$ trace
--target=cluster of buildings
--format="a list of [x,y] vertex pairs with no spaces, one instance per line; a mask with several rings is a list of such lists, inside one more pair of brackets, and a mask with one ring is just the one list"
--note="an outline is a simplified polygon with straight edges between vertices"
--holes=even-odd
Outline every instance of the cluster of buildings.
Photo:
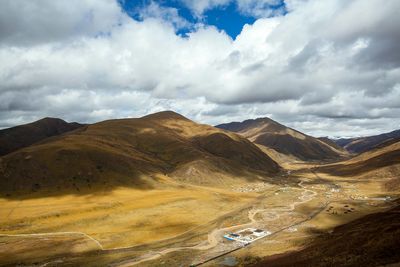
[[247,228],[234,233],[229,233],[223,236],[228,240],[233,241],[237,241],[245,244],[246,245],[255,241],[271,234],[271,232],[265,230],[253,228]]

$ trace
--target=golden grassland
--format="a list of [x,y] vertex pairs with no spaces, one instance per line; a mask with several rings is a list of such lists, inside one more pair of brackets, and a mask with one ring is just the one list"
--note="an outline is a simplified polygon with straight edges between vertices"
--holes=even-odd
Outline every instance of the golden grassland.
[[[369,214],[375,213],[387,210],[394,205],[390,202],[386,202],[378,199],[387,196],[392,196],[393,199],[400,196],[399,191],[386,190],[384,186],[385,179],[377,179],[363,180],[358,177],[352,179],[320,173],[316,174],[321,184],[312,183],[316,176],[314,173],[311,172],[300,175],[311,183],[307,184],[307,188],[319,193],[312,201],[297,206],[293,213],[282,214],[280,219],[267,225],[268,229],[273,229],[279,225],[278,227],[282,228],[291,221],[294,222],[303,220],[304,216],[311,214],[326,203],[326,207],[311,219],[291,229],[286,230],[279,233],[272,238],[268,238],[261,240],[257,244],[251,245],[230,255],[238,259],[241,267],[259,261],[263,257],[284,253],[301,249],[305,247],[315,238],[324,233],[328,233],[335,227],[346,224]],[[333,193],[329,190],[331,183],[340,186],[341,190],[337,193]],[[204,266],[214,266],[215,261]],[[359,197],[359,199],[352,199],[353,196]],[[287,201],[282,203],[290,203],[289,199]],[[325,178],[325,182],[320,180]]]
[[[229,255],[238,259],[241,265],[245,266],[263,257],[300,249],[322,234],[330,232],[334,227],[348,223],[369,214],[385,210],[392,206],[391,202],[380,200],[388,195],[395,199],[400,195],[398,191],[385,186],[399,170],[395,165],[352,176],[340,176],[333,172],[320,171],[319,163],[294,162],[287,164],[291,174],[275,176],[276,181],[259,191],[237,191],[238,188],[250,188],[257,183],[235,177],[226,180],[226,184],[216,183],[212,186],[204,186],[189,184],[161,174],[148,179],[157,180],[157,185],[147,188],[139,188],[115,186],[108,190],[96,190],[91,194],[67,194],[55,196],[40,196],[38,192],[34,197],[14,199],[6,198],[0,199],[0,264],[46,262],[53,266],[63,264],[91,266],[118,266],[125,263],[130,264],[148,258],[136,266],[176,266],[180,264],[189,265],[197,259],[208,258],[224,251],[224,247],[229,247],[230,243],[222,239],[223,230],[219,233],[217,246],[206,250],[192,249],[175,249],[205,244],[214,230],[249,224],[251,212],[258,211],[252,218],[254,225],[277,234],[258,241]],[[42,233],[61,233],[56,235],[34,236],[26,236],[22,234],[39,234]],[[215,266],[219,261],[212,261],[204,266]],[[171,252],[159,253],[172,248]]]
[[[0,237],[4,249],[0,250],[0,263],[12,253],[27,259],[36,252],[25,249],[40,241],[40,246],[35,245],[39,253],[48,254],[73,253],[80,247],[82,252],[99,248],[94,241],[79,233],[84,233],[98,241],[104,249],[111,249],[141,245],[171,238],[208,223],[213,220],[254,200],[259,195],[255,193],[238,193],[223,189],[197,186],[179,186],[168,177],[163,177],[166,185],[163,189],[144,190],[129,188],[117,188],[109,192],[99,193],[91,195],[69,195],[18,200],[0,199],[0,234],[12,235],[72,232],[68,234],[41,236],[19,236],[12,237],[4,236]],[[23,246],[14,245],[22,242]],[[44,237],[47,242],[42,242]]]
[[[63,257],[63,262],[89,265],[100,260],[104,265],[138,257],[149,252],[172,247],[196,244],[207,239],[207,234],[216,228],[248,223],[247,213],[253,209],[266,210],[255,217],[261,227],[273,232],[306,219],[312,213],[328,202],[327,207],[310,220],[297,226],[295,231],[286,230],[277,234],[272,238],[266,238],[231,255],[242,261],[271,255],[301,248],[321,233],[371,213],[387,208],[378,201],[365,201],[353,200],[348,197],[354,194],[367,197],[383,196],[388,193],[381,185],[382,181],[359,181],[353,183],[347,179],[321,173],[303,172],[288,179],[300,178],[306,181],[304,185],[307,190],[315,191],[317,195],[310,201],[297,205],[291,210],[290,205],[301,198],[303,189],[294,184],[272,185],[262,192],[237,192],[230,190],[233,186],[239,187],[247,185],[245,183],[216,188],[182,185],[168,177],[163,177],[166,187],[159,189],[143,190],[128,188],[116,188],[108,193],[92,195],[74,195],[16,200],[0,199],[1,233],[13,234],[57,232],[82,232],[97,240],[106,249],[137,245],[137,249],[90,255],[90,251],[99,250],[94,241],[82,235],[64,235],[41,237],[1,237],[2,244],[9,244],[0,256],[0,262],[6,262],[6,254],[15,253],[27,262],[40,258],[52,258],[49,251],[55,256],[68,254],[68,260]],[[190,259],[196,256],[204,257],[209,251],[183,250],[166,254],[162,257],[144,262],[139,266],[175,266],[179,263],[191,263]],[[330,190],[332,183],[341,186],[341,192],[333,194]],[[223,215],[236,210],[232,217]],[[355,208],[351,213],[343,213],[350,208]],[[34,246],[36,250],[28,250],[28,246]],[[207,266],[214,266],[215,262],[210,262]],[[187,236],[183,240],[177,236]],[[169,242],[158,242],[165,240]]]
[[171,237],[212,220],[225,212],[237,208],[255,197],[251,194],[237,194],[219,189],[201,189],[194,187],[172,188],[161,190],[140,190],[128,188],[119,188],[102,195],[71,195],[21,200],[14,200],[0,199],[0,233],[14,234],[27,233],[70,232],[83,232],[98,240],[106,248],[112,248],[124,246],[131,246]]

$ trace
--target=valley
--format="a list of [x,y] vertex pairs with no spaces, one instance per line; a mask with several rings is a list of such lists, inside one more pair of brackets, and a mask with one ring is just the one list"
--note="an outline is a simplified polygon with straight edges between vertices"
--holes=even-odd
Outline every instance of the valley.
[[400,15],[400,0],[325,0],[0,0],[0,267],[400,267]]
[[[90,266],[94,259],[100,259],[106,266],[177,266],[178,264],[200,266],[209,266],[222,265],[224,260],[231,258],[246,265],[255,262],[261,257],[283,252],[301,247],[303,243],[321,233],[365,215],[387,209],[393,205],[390,200],[399,196],[395,193],[382,190],[381,181],[371,181],[364,183],[317,173],[308,168],[292,171],[290,175],[282,173],[281,184],[258,183],[234,184],[226,187],[212,188],[193,185],[185,185],[166,177],[161,177],[165,188],[161,190],[137,190],[126,188],[121,188],[91,196],[68,195],[60,198],[41,198],[14,200],[1,200],[0,245],[0,263],[11,264],[17,261],[27,264],[38,263],[56,267],[59,263]],[[270,231],[272,234],[245,246],[241,243],[224,239],[222,235],[251,227]],[[254,192],[236,192],[235,187],[252,187]],[[212,258],[233,251],[216,259]],[[261,186],[260,192],[254,189]],[[10,255],[19,255],[11,259]]]
[[[197,123],[169,110],[135,119],[111,120],[83,126],[75,130],[49,137],[0,157],[0,266],[108,266],[117,267],[140,266],[254,266],[279,255],[289,255],[307,248],[311,244],[325,240],[339,227],[346,226],[371,214],[384,213],[398,206],[399,188],[399,143],[392,141],[359,155],[351,155],[328,140],[322,141],[264,119],[254,125],[255,129],[247,128],[246,132],[268,131],[263,138],[273,135],[274,145],[255,143],[239,134]],[[283,144],[288,138],[292,140],[288,150]],[[43,121],[32,126],[40,129]],[[325,153],[321,160],[313,159]],[[24,143],[23,134],[19,139]]]

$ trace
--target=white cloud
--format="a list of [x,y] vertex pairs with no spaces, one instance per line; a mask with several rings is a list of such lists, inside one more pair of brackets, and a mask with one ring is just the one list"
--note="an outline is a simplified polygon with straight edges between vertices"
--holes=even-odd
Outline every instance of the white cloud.
[[0,15],[0,39],[1,45],[9,44],[14,45],[30,45],[62,40],[82,36],[92,36],[103,33],[109,32],[126,18],[121,12],[120,8],[116,1],[110,0],[96,1],[98,0],[78,0],[62,1],[44,0],[36,1],[14,0],[5,0],[1,2]]
[[196,16],[201,17],[205,11],[206,11],[213,8],[218,7],[224,6],[230,3],[233,0],[181,0]]
[[285,10],[285,9],[284,5],[282,5],[282,0],[237,0],[237,1],[238,10],[243,14],[259,18],[275,16],[284,14]]
[[[143,22],[138,22],[128,18],[113,1],[99,1],[79,1],[64,10],[59,1],[49,1],[41,5],[40,17],[29,13],[40,8],[32,1],[22,8],[13,5],[14,1],[6,1],[0,14],[0,21],[10,23],[15,20],[9,14],[22,19],[9,27],[0,27],[0,126],[7,126],[46,116],[55,116],[83,122],[90,122],[111,118],[137,116],[164,109],[173,109],[199,121],[216,124],[222,122],[265,116],[270,116],[299,129],[317,135],[358,135],[399,128],[400,90],[400,59],[397,53],[400,49],[400,37],[396,25],[400,25],[400,19],[394,12],[400,8],[400,2],[395,0],[379,1],[355,0],[351,2],[334,0],[287,1],[291,12],[284,16],[258,19],[253,25],[246,25],[235,41],[214,27],[198,25],[184,38],[175,34],[177,25],[182,22],[174,9],[167,9],[154,4],[143,11]],[[77,29],[86,14],[92,14],[92,19]],[[335,133],[330,132],[335,123]]]
[[[180,0],[183,4],[191,10],[194,15],[201,18],[206,11],[216,8],[222,8],[230,4],[235,4],[239,12],[243,14],[248,16],[252,16],[258,18],[275,16],[284,14],[285,8],[282,4],[282,0]],[[292,1],[288,4],[292,7],[296,6]]]
[[187,20],[179,16],[178,11],[176,8],[168,7],[163,7],[161,6],[157,3],[152,1],[147,5],[141,9],[137,11],[141,19],[146,19],[150,18],[161,19],[168,23],[172,24],[177,30],[184,28],[190,28],[193,26]]

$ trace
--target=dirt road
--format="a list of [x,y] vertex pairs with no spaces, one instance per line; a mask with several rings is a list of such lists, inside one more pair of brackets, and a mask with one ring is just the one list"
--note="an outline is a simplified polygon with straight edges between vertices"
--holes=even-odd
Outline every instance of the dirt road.
[[274,219],[278,219],[280,217],[280,213],[293,211],[297,206],[307,202],[313,199],[318,193],[314,191],[307,189],[303,184],[303,180],[297,185],[303,189],[301,196],[299,197],[300,201],[297,201],[290,204],[288,208],[270,209],[253,209],[248,212],[248,218],[250,222],[244,224],[240,224],[228,227],[215,229],[210,233],[208,234],[208,238],[207,243],[203,242],[195,246],[189,247],[179,247],[166,249],[159,252],[155,252],[144,255],[138,259],[130,261],[126,261],[122,263],[114,266],[119,267],[126,267],[133,266],[137,265],[146,261],[154,260],[168,253],[178,251],[189,249],[198,250],[206,250],[211,249],[219,244],[218,238],[222,238],[223,234],[227,232],[231,232],[237,230],[241,228],[246,228],[255,226],[258,222],[255,218],[256,215],[261,212],[266,212],[272,213],[276,215]]

